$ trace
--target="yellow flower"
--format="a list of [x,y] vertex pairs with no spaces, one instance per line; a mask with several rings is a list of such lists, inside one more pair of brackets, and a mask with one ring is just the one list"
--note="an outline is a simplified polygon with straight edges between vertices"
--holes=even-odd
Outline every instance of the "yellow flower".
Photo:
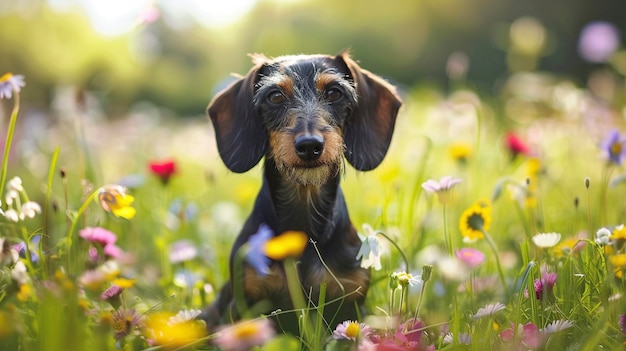
[[526,163],[526,172],[528,176],[531,180],[535,180],[542,170],[542,164],[540,159],[535,157],[531,158],[529,158]]
[[614,240],[626,240],[626,226],[622,225],[618,225],[620,226],[615,227],[610,238]]
[[484,238],[484,231],[488,231],[492,220],[491,217],[491,208],[489,200],[483,199],[476,202],[462,213],[459,222],[459,228],[463,237],[468,240],[475,240]]
[[565,254],[569,254],[573,252],[574,252],[578,245],[581,245],[581,240],[577,238],[568,238],[563,241],[559,244],[553,248],[552,252],[554,256],[558,258],[563,256]]
[[626,254],[619,254],[611,256],[609,258],[610,263],[616,268],[625,268],[626,266]]
[[28,300],[32,295],[32,286],[29,284],[23,284],[19,286],[19,290],[16,296],[20,301],[24,302]]
[[295,257],[300,256],[305,249],[308,242],[308,237],[304,232],[298,231],[287,231],[277,236],[270,239],[265,243],[264,250],[266,256],[272,259],[280,261],[288,257]]
[[465,163],[472,153],[472,148],[470,144],[466,143],[459,142],[451,145],[448,150],[449,155],[456,161],[460,163]]
[[112,284],[124,289],[130,288],[134,286],[136,280],[135,279],[117,278],[115,279],[113,279]]
[[113,213],[117,217],[121,217],[127,219],[133,218],[137,211],[130,205],[134,202],[134,197],[128,194],[127,189],[119,185],[108,185],[100,188],[98,195],[99,202],[105,211]]
[[177,316],[173,313],[169,312],[157,312],[148,316],[145,322],[144,334],[158,346],[162,346],[166,349],[177,349],[193,345],[200,342],[204,342],[203,339],[206,335],[206,327],[203,321],[198,320],[172,321],[171,318]]

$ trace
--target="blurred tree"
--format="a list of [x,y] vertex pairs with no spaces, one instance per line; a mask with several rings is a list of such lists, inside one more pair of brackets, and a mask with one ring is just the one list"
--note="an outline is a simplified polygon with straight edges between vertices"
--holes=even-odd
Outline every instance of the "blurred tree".
[[[569,0],[506,2],[498,0],[396,0],[346,1],[321,0],[295,1],[261,0],[240,22],[219,28],[204,27],[200,15],[190,16],[183,26],[173,23],[164,15],[154,22],[138,26],[133,31],[117,37],[104,37],[95,32],[80,6],[60,13],[51,11],[44,0],[21,0],[13,7],[0,5],[0,70],[26,75],[28,89],[24,90],[28,103],[48,107],[54,87],[61,85],[73,86],[80,90],[97,91],[107,109],[106,114],[112,117],[122,114],[136,102],[146,100],[171,110],[177,115],[202,115],[217,86],[223,84],[231,72],[245,74],[251,65],[247,53],[260,52],[272,56],[300,53],[335,53],[348,48],[365,68],[383,75],[393,81],[408,86],[424,82],[447,83],[446,64],[451,53],[463,53],[469,63],[466,79],[482,89],[492,89],[495,81],[508,75],[510,69],[526,69],[549,70],[583,80],[598,65],[583,62],[577,54],[578,31],[588,22],[601,19],[614,23],[625,38],[626,23],[621,17],[626,11],[626,2],[619,0],[575,0],[575,5]],[[545,41],[530,65],[511,65],[511,24],[524,16],[543,29]],[[523,39],[531,32],[518,31]]]

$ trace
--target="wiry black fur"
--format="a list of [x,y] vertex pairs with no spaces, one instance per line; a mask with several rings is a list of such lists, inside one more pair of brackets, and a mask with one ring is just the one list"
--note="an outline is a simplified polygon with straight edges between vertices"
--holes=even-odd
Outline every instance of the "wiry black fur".
[[[255,65],[246,76],[241,78],[214,98],[207,111],[214,125],[219,153],[228,168],[235,172],[245,172],[265,157],[263,184],[253,209],[231,251],[231,281],[225,284],[217,300],[203,312],[202,317],[210,327],[241,318],[248,311],[238,311],[235,305],[233,289],[244,286],[247,307],[262,301],[267,303],[266,314],[277,309],[287,310],[292,308],[280,262],[273,262],[271,277],[283,284],[265,283],[264,277],[254,277],[263,288],[262,296],[252,292],[253,288],[240,281],[245,273],[234,270],[233,263],[237,252],[264,223],[276,234],[291,230],[303,231],[312,239],[300,258],[298,268],[303,291],[315,308],[322,283],[328,284],[327,301],[340,298],[338,302],[325,308],[324,317],[329,325],[356,319],[368,288],[369,275],[355,259],[361,243],[350,220],[342,192],[339,186],[343,165],[343,156],[356,170],[370,171],[381,162],[387,151],[401,102],[392,86],[357,65],[346,53],[335,56],[318,55],[285,56],[272,60],[256,55]],[[292,157],[295,140],[300,136],[315,136],[324,140],[322,157]],[[283,94],[276,100],[272,99],[272,94]],[[336,284],[334,276],[342,283]]]

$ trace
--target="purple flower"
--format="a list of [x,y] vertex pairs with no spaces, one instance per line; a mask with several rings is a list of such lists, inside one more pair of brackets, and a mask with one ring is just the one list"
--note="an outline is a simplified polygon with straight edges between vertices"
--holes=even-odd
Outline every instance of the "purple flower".
[[481,264],[485,261],[485,254],[480,251],[475,249],[469,248],[463,248],[455,251],[455,256],[470,268],[474,268]]
[[108,245],[113,245],[117,240],[117,236],[113,233],[103,228],[99,227],[86,227],[79,232],[80,237],[93,243],[97,243],[104,247]]
[[506,342],[516,342],[516,350],[522,350],[524,345],[526,348],[537,349],[543,344],[543,337],[538,328],[535,324],[529,322],[523,325],[519,324],[517,326],[511,323],[511,328],[503,330],[500,334],[501,339]]
[[626,315],[623,314],[619,316],[619,326],[622,333],[626,335]]
[[622,160],[626,155],[626,138],[622,137],[617,129],[610,132],[610,133],[602,143],[602,148],[605,152],[609,161],[618,165],[621,165]]
[[264,248],[266,242],[274,236],[274,232],[265,224],[261,224],[257,232],[248,239],[249,248],[246,254],[246,261],[256,270],[258,274],[263,276],[270,273],[269,265],[271,260],[265,255]]
[[545,273],[545,271],[540,279],[536,279],[534,283],[535,295],[538,300],[540,300],[545,297],[549,299],[553,298],[553,289],[557,279],[557,273]]
[[13,93],[20,93],[21,88],[25,86],[24,79],[23,75],[14,75],[11,73],[7,73],[0,77],[0,99],[6,98],[9,99],[11,98]]
[[620,37],[618,29],[613,24],[602,21],[595,21],[586,25],[581,31],[578,44],[578,51],[582,58],[590,62],[599,63],[606,62],[618,48],[620,44]]
[[192,260],[198,256],[198,251],[195,245],[191,241],[187,240],[179,240],[172,244],[170,248],[169,258],[171,263],[179,263]]
[[422,184],[422,188],[427,191],[431,193],[436,193],[441,204],[446,205],[449,200],[449,193],[456,184],[462,182],[462,179],[453,178],[450,176],[445,176],[438,181],[430,179]]
[[130,309],[120,308],[112,313],[113,328],[115,332],[115,336],[116,340],[120,340],[130,334],[135,330],[141,329],[144,324],[144,318],[142,314],[134,309]]

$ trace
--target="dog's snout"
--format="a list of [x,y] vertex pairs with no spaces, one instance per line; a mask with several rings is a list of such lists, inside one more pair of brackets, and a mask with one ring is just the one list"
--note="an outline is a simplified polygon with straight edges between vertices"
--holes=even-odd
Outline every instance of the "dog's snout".
[[322,155],[324,148],[324,140],[322,136],[318,135],[304,135],[296,137],[294,143],[295,151],[299,158],[305,161],[313,161],[317,159]]

